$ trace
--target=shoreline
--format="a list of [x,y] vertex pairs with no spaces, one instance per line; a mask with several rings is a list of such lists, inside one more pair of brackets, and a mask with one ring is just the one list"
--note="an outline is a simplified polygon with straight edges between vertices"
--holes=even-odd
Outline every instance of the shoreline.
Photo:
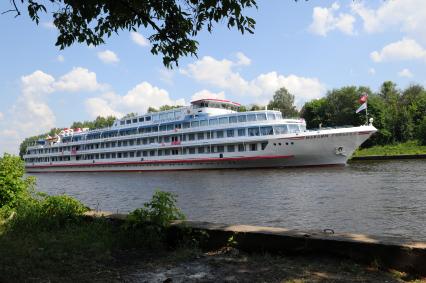
[[397,154],[393,155],[372,155],[358,156],[354,156],[349,159],[348,162],[354,161],[373,160],[394,160],[413,159],[426,159],[426,154]]

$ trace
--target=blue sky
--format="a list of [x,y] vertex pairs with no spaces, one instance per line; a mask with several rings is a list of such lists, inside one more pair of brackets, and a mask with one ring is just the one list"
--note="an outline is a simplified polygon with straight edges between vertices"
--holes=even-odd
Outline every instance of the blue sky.
[[[299,107],[306,101],[324,96],[327,90],[348,85],[366,85],[376,91],[384,80],[393,80],[401,89],[412,83],[426,84],[426,0],[321,1],[258,1],[259,8],[248,11],[257,21],[255,33],[242,35],[235,30],[229,30],[223,25],[216,25],[212,34],[203,31],[197,38],[200,44],[197,58],[193,57],[183,58],[178,68],[167,70],[162,66],[161,56],[152,56],[147,38],[151,32],[141,29],[136,35],[125,31],[106,40],[106,44],[95,48],[77,44],[61,51],[54,45],[57,34],[48,15],[42,18],[38,27],[25,15],[15,18],[11,13],[0,16],[0,152],[17,153],[20,141],[26,137],[44,132],[53,127],[67,127],[74,121],[88,120],[100,115],[113,114],[119,116],[129,112],[144,113],[149,106],[159,106],[165,104],[188,104],[193,98],[208,97],[225,98],[246,104],[267,102],[279,87],[286,86],[296,97],[296,102]],[[0,11],[9,10],[9,1],[1,1]]]

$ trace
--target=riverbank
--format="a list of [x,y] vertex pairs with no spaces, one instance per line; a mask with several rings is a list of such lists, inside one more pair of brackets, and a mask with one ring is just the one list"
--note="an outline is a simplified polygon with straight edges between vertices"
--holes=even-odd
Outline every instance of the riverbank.
[[365,148],[357,150],[353,155],[353,159],[366,157],[371,156],[394,156],[403,155],[407,156],[426,155],[426,146],[419,145],[417,141],[409,141],[407,142],[393,145],[375,146],[369,148]]
[[[136,238],[124,238],[118,222],[103,217],[94,219],[86,218],[77,225],[66,225],[59,229],[29,233],[0,233],[0,282],[28,281],[35,282],[198,282],[321,282],[325,281],[342,282],[423,282],[407,273],[394,270],[381,270],[379,261],[375,261],[365,264],[357,263],[351,260],[323,255],[307,255],[302,253],[290,255],[271,254],[263,252],[249,253],[235,249],[237,238],[230,238],[224,246],[218,248],[201,250],[194,245],[174,246],[160,245],[152,248],[137,244]],[[143,234],[137,235],[143,238]]]

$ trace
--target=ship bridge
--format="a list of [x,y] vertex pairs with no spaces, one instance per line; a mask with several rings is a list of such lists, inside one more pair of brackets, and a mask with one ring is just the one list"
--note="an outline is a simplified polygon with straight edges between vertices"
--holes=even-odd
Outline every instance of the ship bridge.
[[210,115],[219,115],[232,113],[236,113],[238,109],[241,105],[238,103],[227,100],[217,99],[209,98],[211,99],[203,99],[192,101],[191,104],[192,113],[197,114],[204,113]]

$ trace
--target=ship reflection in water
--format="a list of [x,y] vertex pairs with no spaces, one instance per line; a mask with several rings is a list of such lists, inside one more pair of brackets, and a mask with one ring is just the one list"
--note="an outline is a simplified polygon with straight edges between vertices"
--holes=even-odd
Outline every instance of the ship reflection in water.
[[38,190],[53,194],[65,193],[76,197],[92,208],[112,211],[127,212],[139,207],[150,198],[155,190],[171,191],[178,195],[178,204],[189,219],[233,224],[233,223],[283,227],[307,230],[331,228],[338,232],[352,232],[401,237],[426,242],[426,162],[422,160],[399,160],[401,161],[355,162],[343,167],[279,169],[223,170],[208,170],[173,172],[115,173],[70,173],[34,174],[37,178]]

